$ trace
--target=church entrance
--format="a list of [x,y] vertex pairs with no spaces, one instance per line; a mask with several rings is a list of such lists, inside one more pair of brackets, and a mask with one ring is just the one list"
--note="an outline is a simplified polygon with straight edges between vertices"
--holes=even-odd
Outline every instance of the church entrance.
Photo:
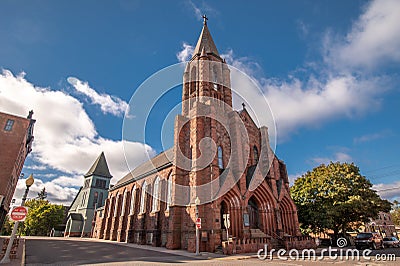
[[259,219],[259,212],[257,203],[254,197],[254,196],[250,198],[248,202],[249,223],[250,229],[258,229],[260,224]]

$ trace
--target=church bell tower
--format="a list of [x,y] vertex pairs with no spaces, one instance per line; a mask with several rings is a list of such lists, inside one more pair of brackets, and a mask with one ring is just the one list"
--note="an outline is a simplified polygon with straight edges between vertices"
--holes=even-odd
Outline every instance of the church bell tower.
[[191,59],[188,63],[185,70],[183,78],[182,111],[182,115],[188,116],[196,101],[206,103],[208,98],[213,98],[225,103],[230,110],[232,107],[232,94],[230,88],[230,71],[224,59],[221,58],[208,28],[207,21],[207,17],[203,16],[204,21],[201,33]]

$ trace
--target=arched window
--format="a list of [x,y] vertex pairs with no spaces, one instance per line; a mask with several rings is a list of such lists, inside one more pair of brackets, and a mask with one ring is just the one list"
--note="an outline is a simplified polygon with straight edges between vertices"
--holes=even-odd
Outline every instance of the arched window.
[[257,147],[256,147],[254,144],[253,149],[254,163],[257,164],[259,159],[259,155]]
[[114,200],[113,201],[113,197],[110,197],[109,200],[108,213],[108,217],[112,216],[111,215],[111,212],[112,204]]
[[123,199],[121,212],[121,216],[124,216],[125,214],[126,203],[127,197],[127,192],[126,188],[123,195]]
[[135,210],[136,193],[136,185],[135,185],[132,190],[131,192],[131,196],[130,211],[130,215],[133,215]]
[[223,151],[221,146],[218,146],[217,154],[218,156],[218,165],[220,169],[224,169],[223,158]]
[[172,173],[171,173],[168,178],[167,183],[167,195],[166,210],[169,210],[169,208],[172,202]]
[[117,217],[118,207],[119,198],[119,194],[118,192],[115,198],[114,214],[114,217]]
[[146,210],[146,195],[147,183],[145,180],[142,186],[141,196],[140,207],[140,212],[141,214],[145,212]]
[[102,207],[103,205],[103,192],[100,192],[98,203],[98,207]]
[[157,177],[154,182],[153,189],[153,199],[152,208],[152,212],[156,212],[159,211],[160,193],[160,179],[157,175]]
[[191,71],[190,81],[191,79],[190,88],[190,93],[191,95],[194,91],[195,93],[196,87],[196,79],[197,81],[196,74],[197,74],[196,67],[193,67]]
[[212,76],[213,86],[214,90],[217,90],[218,88],[218,75],[217,66],[214,66],[213,69],[213,78]]
[[97,204],[98,206],[97,202],[98,204],[98,193],[97,190],[94,194],[93,202],[93,206],[94,208],[99,207],[95,205]]

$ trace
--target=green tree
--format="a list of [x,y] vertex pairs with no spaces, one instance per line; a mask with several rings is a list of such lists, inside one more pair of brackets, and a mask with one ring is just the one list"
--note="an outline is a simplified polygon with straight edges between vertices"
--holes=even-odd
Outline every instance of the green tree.
[[27,217],[24,223],[24,231],[25,235],[30,235],[43,236],[48,235],[51,229],[61,223],[63,219],[64,214],[62,205],[57,205],[49,203],[47,200],[39,199],[35,199],[27,201],[25,205],[29,208]]
[[38,196],[38,199],[43,200],[47,198],[47,193],[45,189],[45,187],[43,187],[43,188],[38,194],[37,192]]
[[400,226],[400,203],[396,200],[394,200],[393,203],[393,208],[391,212],[392,219],[394,224],[398,226]]
[[386,200],[382,200],[378,194],[372,188],[372,183],[360,174],[360,170],[356,165],[347,163],[332,162],[328,165],[321,165],[308,172],[301,177],[297,179],[291,189],[291,195],[297,206],[300,225],[303,232],[308,233],[312,232],[316,233],[325,231],[327,229],[333,229],[336,238],[340,231],[344,232],[348,229],[353,229],[362,223],[369,221],[369,217],[376,217],[379,211],[390,211],[391,203]]
[[13,231],[14,222],[10,220],[8,214],[6,217],[1,231],[1,235],[11,235],[12,229]]

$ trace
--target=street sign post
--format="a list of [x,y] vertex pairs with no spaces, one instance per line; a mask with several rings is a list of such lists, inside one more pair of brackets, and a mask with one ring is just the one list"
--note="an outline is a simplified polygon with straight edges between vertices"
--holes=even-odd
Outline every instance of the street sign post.
[[13,209],[10,214],[10,219],[14,221],[24,221],[26,218],[28,212],[28,208],[24,206],[18,206]]

